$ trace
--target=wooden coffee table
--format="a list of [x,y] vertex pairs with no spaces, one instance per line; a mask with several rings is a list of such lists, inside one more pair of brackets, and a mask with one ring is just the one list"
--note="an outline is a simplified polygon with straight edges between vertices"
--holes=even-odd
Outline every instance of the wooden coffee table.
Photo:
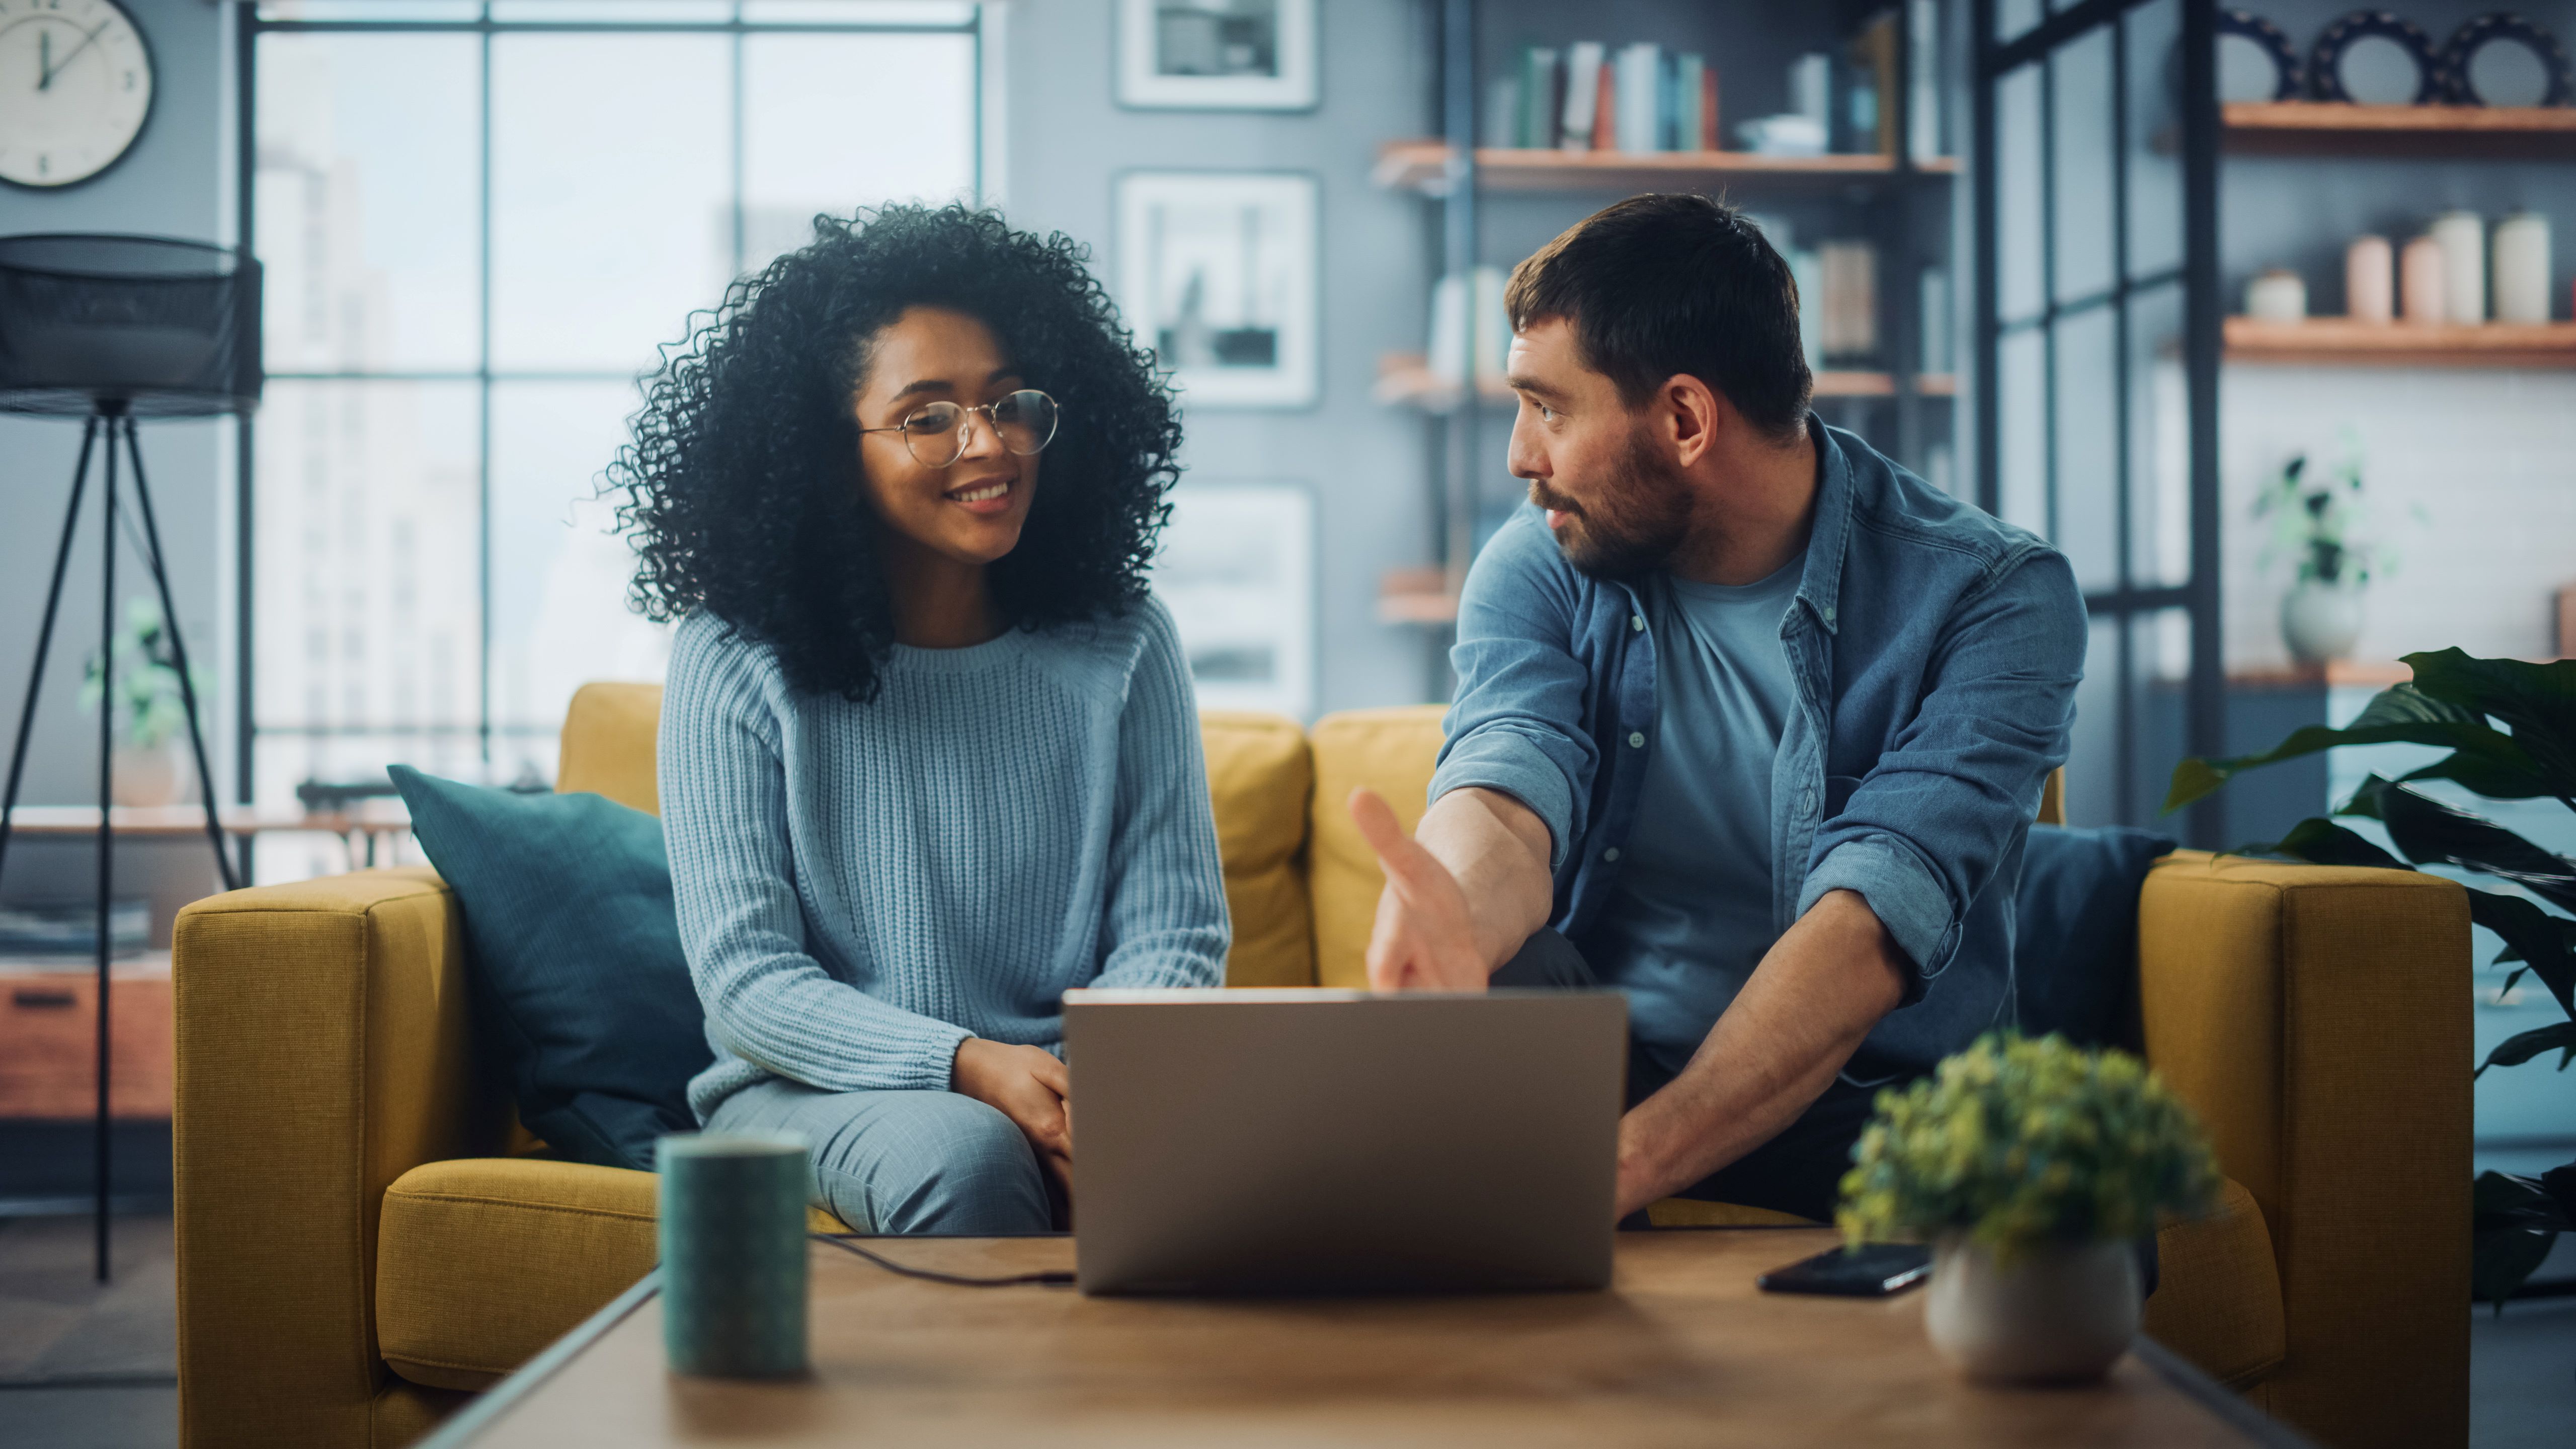
[[[2102,1384],[2070,1389],[1995,1389],[1966,1384],[1936,1359],[1924,1337],[1920,1291],[1881,1301],[1761,1294],[1755,1275],[1831,1246],[1834,1234],[1814,1229],[1710,1229],[1621,1234],[1613,1289],[1600,1293],[1356,1299],[1088,1299],[1068,1287],[960,1287],[898,1277],[828,1244],[812,1245],[812,1375],[783,1383],[686,1379],[666,1372],[656,1278],[648,1278],[459,1415],[428,1443],[436,1449],[581,1449],[585,1446],[1011,1445],[1406,1444],[1482,1449],[1526,1445],[2045,1445],[2230,1446],[2303,1443],[2145,1338]],[[870,1249],[914,1267],[977,1276],[1072,1268],[1070,1238],[867,1239]]]

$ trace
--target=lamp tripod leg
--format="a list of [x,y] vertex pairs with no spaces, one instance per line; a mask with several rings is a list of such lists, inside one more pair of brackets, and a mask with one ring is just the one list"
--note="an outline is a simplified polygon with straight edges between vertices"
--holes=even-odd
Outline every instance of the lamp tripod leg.
[[157,589],[166,634],[176,667],[204,807],[206,831],[213,849],[224,889],[236,890],[240,884],[222,829],[191,669],[169,583],[153,505],[143,469],[137,424],[129,415],[124,421],[124,439],[131,464],[133,492],[144,523],[145,559]]
[[0,868],[4,868],[11,831],[11,819],[19,793],[39,695],[80,512],[99,419],[93,416],[86,426],[33,657],[4,795],[0,797]]
[[110,1278],[111,1120],[111,992],[113,843],[112,806],[116,607],[115,583],[118,457],[114,444],[118,413],[108,415],[109,443],[105,458],[101,562],[102,628],[99,653],[101,689],[98,744],[99,829],[96,838],[97,911],[95,1036],[96,1102],[94,1133],[96,1278],[103,1283]]

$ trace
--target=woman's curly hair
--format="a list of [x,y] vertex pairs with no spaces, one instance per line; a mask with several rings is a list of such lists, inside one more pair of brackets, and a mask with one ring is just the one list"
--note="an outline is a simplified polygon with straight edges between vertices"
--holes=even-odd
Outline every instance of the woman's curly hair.
[[880,523],[860,486],[855,398],[875,335],[911,306],[947,307],[982,320],[1027,382],[1059,400],[1062,417],[1018,545],[989,571],[995,600],[1008,623],[1029,628],[1103,616],[1142,600],[1155,540],[1167,516],[1180,432],[1171,393],[1129,336],[1075,241],[1012,230],[997,213],[952,206],[891,205],[847,219],[816,217],[814,242],[737,281],[646,382],[646,405],[607,477],[641,558],[632,598],[646,616],[666,622],[702,608],[772,652],[791,687],[869,701],[893,641],[894,617],[879,550]]

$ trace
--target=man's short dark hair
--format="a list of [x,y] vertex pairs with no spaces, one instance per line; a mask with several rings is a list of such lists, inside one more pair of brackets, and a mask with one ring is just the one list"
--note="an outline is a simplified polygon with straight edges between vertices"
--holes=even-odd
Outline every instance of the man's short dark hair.
[[1742,212],[1707,197],[1686,194],[1648,194],[1614,203],[1566,230],[1515,268],[1504,299],[1516,332],[1543,318],[1563,317],[1571,324],[1582,362],[1609,377],[1632,409],[1676,373],[1694,376],[1727,399],[1754,429],[1774,441],[1787,442],[1803,428],[1813,385],[1799,336],[1797,288],[1785,260]]

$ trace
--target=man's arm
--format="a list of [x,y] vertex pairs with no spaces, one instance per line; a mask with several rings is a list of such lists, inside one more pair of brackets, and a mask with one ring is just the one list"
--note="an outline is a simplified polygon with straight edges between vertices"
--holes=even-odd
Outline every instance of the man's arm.
[[1537,814],[1504,792],[1467,786],[1444,793],[1427,811],[1414,836],[1407,838],[1391,809],[1373,790],[1354,790],[1348,807],[1387,875],[1366,959],[1372,989],[1483,990],[1491,974],[1547,922],[1554,892],[1549,866],[1550,830]]
[[1911,964],[1861,895],[1839,890],[1825,895],[1773,945],[1680,1075],[1625,1115],[1619,1130],[1617,1212],[1621,1217],[1709,1175],[1782,1132],[1822,1094],[1879,1020],[1900,1003]]

